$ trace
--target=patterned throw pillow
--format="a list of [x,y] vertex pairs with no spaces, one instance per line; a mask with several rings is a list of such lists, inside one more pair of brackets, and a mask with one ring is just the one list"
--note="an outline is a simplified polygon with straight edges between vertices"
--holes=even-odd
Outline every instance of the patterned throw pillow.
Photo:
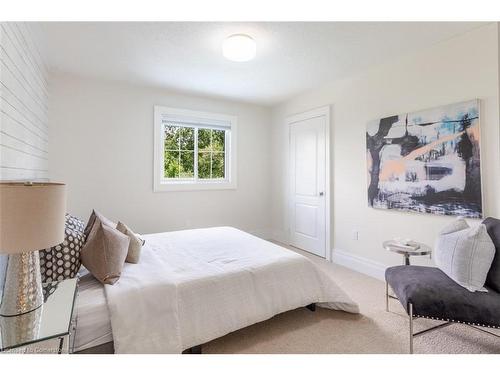
[[43,283],[58,281],[75,277],[81,265],[80,258],[80,253],[85,241],[84,231],[85,223],[81,220],[66,213],[65,236],[63,243],[39,252],[40,256],[40,264],[42,279]]
[[48,298],[57,290],[59,284],[57,283],[59,282],[48,282],[43,284],[42,290],[44,302],[47,302]]
[[85,224],[84,221],[77,218],[69,214],[66,214],[66,224],[65,222],[66,227],[72,230],[76,230],[80,232],[83,232],[85,228]]

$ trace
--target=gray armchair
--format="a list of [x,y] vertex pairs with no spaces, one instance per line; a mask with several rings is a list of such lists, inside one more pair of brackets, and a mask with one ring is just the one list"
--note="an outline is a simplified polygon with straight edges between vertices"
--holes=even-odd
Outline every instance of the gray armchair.
[[[466,324],[473,328],[500,338],[500,336],[483,329],[484,327],[500,329],[500,219],[488,218],[483,221],[496,247],[496,254],[489,272],[485,286],[489,292],[471,292],[457,284],[438,268],[417,266],[398,266],[388,268],[385,273],[386,285],[386,308],[389,312],[389,286],[393,291],[396,297],[405,309],[409,317],[409,341],[410,353],[413,353],[413,338],[436,329],[453,324]],[[442,324],[420,332],[414,332],[413,321],[418,318],[447,321]]]

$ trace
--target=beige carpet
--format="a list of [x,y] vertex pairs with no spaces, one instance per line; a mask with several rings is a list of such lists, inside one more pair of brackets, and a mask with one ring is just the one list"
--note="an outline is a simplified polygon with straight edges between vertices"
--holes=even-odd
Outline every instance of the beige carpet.
[[[333,276],[339,285],[360,305],[360,315],[318,308],[315,313],[303,308],[281,314],[269,320],[232,333],[209,343],[203,346],[203,353],[408,353],[408,317],[401,315],[404,311],[396,300],[391,300],[391,312],[385,312],[385,284],[378,280],[339,266],[327,262],[320,258],[298,251],[312,259]],[[467,326],[455,324],[415,338],[415,353],[500,353],[500,339],[477,331]],[[437,322],[425,320],[415,320],[416,331],[438,324]]]

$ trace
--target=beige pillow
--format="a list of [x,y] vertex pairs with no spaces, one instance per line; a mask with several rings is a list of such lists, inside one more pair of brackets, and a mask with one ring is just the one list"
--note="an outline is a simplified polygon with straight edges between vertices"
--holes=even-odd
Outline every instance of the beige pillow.
[[471,292],[479,291],[484,292],[488,292],[484,286],[489,271],[495,255],[495,246],[487,232],[487,227],[483,224],[471,228],[463,218],[459,218],[446,226],[440,233],[436,241],[435,248],[433,256],[435,264],[449,277],[457,283]]
[[122,233],[128,236],[130,240],[128,249],[128,253],[126,258],[126,262],[131,263],[138,263],[139,261],[142,246],[143,246],[144,242],[137,234],[130,230],[131,229],[121,222],[118,222],[116,229]]
[[104,224],[98,217],[96,217],[85,244],[81,251],[81,259],[82,263],[92,275],[104,284],[114,284],[120,278],[124,263],[127,255],[130,238],[113,227]]
[[94,225],[96,218],[99,218],[102,223],[113,228],[116,228],[116,223],[115,223],[108,219],[98,212],[94,210],[93,210],[90,216],[86,226],[84,230],[84,235],[88,238],[89,235]]

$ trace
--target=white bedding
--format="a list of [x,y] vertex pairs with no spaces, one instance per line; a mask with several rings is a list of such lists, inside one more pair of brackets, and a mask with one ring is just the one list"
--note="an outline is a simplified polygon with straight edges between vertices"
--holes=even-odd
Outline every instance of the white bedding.
[[116,353],[179,353],[188,348],[205,343],[228,333],[270,318],[279,313],[317,302],[323,307],[358,313],[358,307],[330,278],[305,257],[236,229],[227,227],[220,227],[145,235],[146,244],[142,251],[140,262],[136,264],[126,263],[120,279],[115,285],[105,285]]
[[81,276],[79,283],[78,293],[78,297],[76,301],[77,327],[75,338],[74,349],[76,352],[113,341],[112,330],[104,289],[103,285],[82,267]]

